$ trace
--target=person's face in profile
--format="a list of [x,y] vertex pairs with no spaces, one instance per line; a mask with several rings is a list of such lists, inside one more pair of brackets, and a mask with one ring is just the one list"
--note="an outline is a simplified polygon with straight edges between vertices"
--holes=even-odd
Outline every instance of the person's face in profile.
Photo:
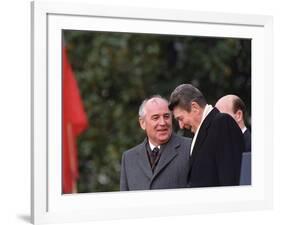
[[145,116],[141,118],[140,119],[140,123],[141,127],[145,130],[148,137],[151,143],[155,145],[159,145],[168,142],[172,132],[172,116],[170,111],[168,108],[168,103],[163,100],[158,98],[155,98],[148,101],[145,106]]
[[193,104],[192,102],[190,112],[178,106],[173,109],[173,114],[175,118],[178,122],[181,129],[186,129],[191,130],[192,133],[195,133],[200,123],[200,111],[197,106],[197,104]]

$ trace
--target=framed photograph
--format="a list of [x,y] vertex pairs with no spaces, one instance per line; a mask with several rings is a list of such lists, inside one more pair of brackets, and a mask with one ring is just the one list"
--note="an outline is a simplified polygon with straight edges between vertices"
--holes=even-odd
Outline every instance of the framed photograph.
[[[99,5],[34,1],[32,5],[32,119],[32,197],[31,201],[32,220],[34,224],[57,222],[79,221],[178,215],[197,213],[263,209],[272,208],[273,193],[272,189],[273,183],[273,110],[272,17],[257,15],[243,15],[220,13],[193,12],[178,10],[108,6]],[[99,172],[87,164],[88,156],[79,168],[84,171],[86,165],[91,176],[75,186],[66,184],[64,171],[65,165],[64,134],[68,134],[69,130],[64,131],[64,105],[66,101],[63,75],[66,69],[64,49],[69,43],[68,56],[74,73],[78,75],[77,83],[81,99],[86,100],[84,106],[90,125],[96,126],[97,131],[92,129],[79,141],[84,143],[85,155],[89,151],[100,142],[111,155],[116,155],[115,162],[120,162],[120,153],[141,137],[132,133],[134,137],[122,138],[129,129],[120,134],[120,129],[113,129],[120,141],[111,142],[105,138],[106,131],[114,127],[103,124],[101,114],[105,117],[104,121],[110,121],[106,115],[114,114],[111,124],[122,119],[134,121],[129,115],[136,114],[142,97],[152,94],[155,88],[167,97],[179,82],[192,82],[196,84],[203,80],[214,83],[214,87],[218,89],[217,94],[205,96],[212,103],[226,91],[242,91],[247,96],[249,104],[252,135],[252,150],[251,185],[230,187],[187,188],[122,192],[118,190],[116,178],[120,170],[120,165],[109,160],[104,163],[94,162],[102,168]],[[229,78],[236,71],[224,61],[228,59],[242,74],[240,67],[247,68],[244,77]],[[183,73],[191,68],[196,72],[195,64],[204,72],[204,77],[200,72],[188,77]],[[193,53],[200,47],[205,51],[205,62],[201,69],[200,52]],[[115,83],[116,89],[110,94],[106,88],[111,83]],[[149,87],[138,80],[145,73]],[[220,50],[211,53],[208,47],[216,44]],[[111,114],[105,114],[106,104],[110,106]],[[84,141],[93,138],[96,144],[92,145]],[[136,57],[139,47],[147,49]],[[217,76],[218,71],[224,71],[225,77]],[[129,66],[126,57],[136,63]],[[138,127],[137,119],[135,124],[131,123],[128,127]],[[219,83],[227,84],[222,92]],[[91,60],[84,56],[84,51],[91,56]],[[110,101],[116,94],[121,98]],[[105,70],[108,64],[113,65],[109,70]],[[189,65],[191,54],[194,63]],[[209,87],[203,84],[204,93]],[[230,56],[235,55],[235,64]],[[106,171],[107,166],[114,176]],[[102,127],[107,129],[103,135]],[[114,56],[113,48],[118,54]],[[181,70],[184,76],[178,75]],[[241,86],[245,89],[234,89]],[[123,74],[133,74],[128,77]],[[79,46],[80,52],[75,51]],[[74,107],[72,100],[70,107]],[[153,210],[157,206],[157,213]],[[91,177],[97,180],[92,182]],[[189,55],[185,54],[194,51]]]

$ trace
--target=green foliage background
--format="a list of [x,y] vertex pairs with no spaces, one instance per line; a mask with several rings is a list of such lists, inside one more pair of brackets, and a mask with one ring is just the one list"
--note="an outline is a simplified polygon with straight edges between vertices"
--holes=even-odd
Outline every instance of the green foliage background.
[[[251,103],[251,43],[249,39],[195,37],[191,36],[161,35],[108,32],[73,31],[66,29],[63,33],[65,44],[68,50],[69,57],[76,76],[90,124],[90,128],[79,137],[78,146],[80,178],[78,184],[78,192],[92,192],[119,191],[120,164],[122,152],[141,142],[145,136],[138,123],[138,108],[143,99],[155,94],[159,94],[167,98],[177,85],[184,83],[191,83],[201,90],[210,104],[214,105],[221,96],[232,93],[240,96],[245,101],[248,111],[247,120],[250,127]],[[175,132],[179,131],[177,125],[174,123]]]

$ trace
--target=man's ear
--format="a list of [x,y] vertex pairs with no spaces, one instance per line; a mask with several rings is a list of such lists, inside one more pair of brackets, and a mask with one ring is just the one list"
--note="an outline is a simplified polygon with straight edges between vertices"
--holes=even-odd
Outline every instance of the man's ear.
[[198,112],[200,110],[200,106],[197,104],[199,103],[197,103],[193,101],[192,103],[191,101],[191,111],[194,112]]
[[146,129],[145,122],[145,121],[143,117],[139,117],[139,122],[140,126],[144,131]]
[[243,114],[242,110],[237,110],[237,112],[235,114],[235,119],[238,123],[242,121],[243,119]]

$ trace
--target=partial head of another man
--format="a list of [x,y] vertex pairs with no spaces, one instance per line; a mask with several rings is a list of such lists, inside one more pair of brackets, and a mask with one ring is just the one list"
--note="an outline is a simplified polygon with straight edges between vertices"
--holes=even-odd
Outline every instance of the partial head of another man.
[[220,98],[217,102],[215,106],[220,112],[225,113],[226,113],[232,116],[233,118],[237,123],[242,130],[245,126],[245,121],[244,123],[245,118],[246,108],[244,103],[240,97],[230,94],[232,95],[226,95]]

